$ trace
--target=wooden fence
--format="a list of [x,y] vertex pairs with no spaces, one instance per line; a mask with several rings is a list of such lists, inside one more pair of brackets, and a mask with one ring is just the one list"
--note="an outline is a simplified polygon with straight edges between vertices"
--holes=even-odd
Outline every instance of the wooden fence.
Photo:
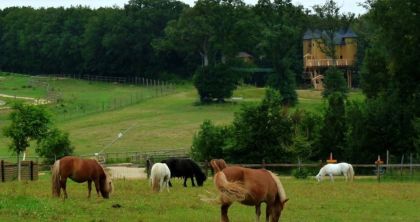
[[[131,163],[136,164],[141,166],[145,166],[147,159],[153,160],[153,162],[158,161],[171,157],[180,157],[178,158],[188,157],[188,151],[185,149],[164,149],[162,150],[138,151],[116,152],[108,152],[100,153],[96,156],[99,161],[105,164],[120,163]],[[95,157],[95,154],[88,154],[86,155],[81,155],[81,157]]]
[[[0,174],[1,182],[4,182],[16,180],[18,176],[18,167],[17,163],[13,163],[7,162],[3,160],[0,160]],[[37,180],[38,178],[38,165],[36,162],[32,161],[22,161],[21,164],[21,180]]]

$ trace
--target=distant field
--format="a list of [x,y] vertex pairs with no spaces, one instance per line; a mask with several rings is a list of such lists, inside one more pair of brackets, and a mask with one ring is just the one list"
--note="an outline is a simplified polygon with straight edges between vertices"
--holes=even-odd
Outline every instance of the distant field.
[[[51,185],[49,173],[41,176],[39,181],[31,182],[19,182],[0,183],[0,221],[111,221],[115,222],[124,221],[131,221],[152,222],[159,221],[190,222],[214,222],[219,221],[220,207],[215,204],[204,202],[200,200],[203,196],[210,197],[216,197],[216,192],[211,179],[206,182],[204,187],[184,188],[180,180],[173,180],[174,187],[168,192],[152,193],[146,180],[114,180],[115,190],[108,201],[93,195],[91,199],[87,199],[87,185],[68,182],[68,189],[69,199],[65,200],[51,198]],[[323,222],[327,221],[344,222],[367,221],[373,222],[390,221],[419,221],[418,207],[420,206],[420,191],[418,183],[387,182],[378,184],[374,179],[359,179],[352,183],[346,183],[338,178],[335,183],[326,182],[318,183],[313,180],[300,180],[280,177],[284,186],[289,200],[283,212],[282,221],[287,222]],[[235,203],[229,208],[229,214],[231,221],[246,222],[255,222],[255,209]],[[119,204],[122,208],[112,208],[114,204]],[[264,212],[260,221],[265,221]],[[264,203],[261,211],[266,212]]]
[[[69,118],[56,117],[58,127],[70,133],[70,138],[76,149],[76,154],[90,154],[101,150],[117,137],[118,133],[130,128],[124,136],[105,151],[111,152],[120,151],[133,151],[181,148],[189,149],[194,135],[203,121],[208,118],[218,124],[228,124],[232,121],[235,112],[239,111],[242,104],[256,103],[262,99],[265,89],[248,86],[241,86],[234,93],[234,100],[223,104],[203,105],[198,105],[198,96],[193,86],[189,85],[177,87],[177,93],[145,100],[111,111],[101,112]],[[66,79],[57,79],[50,81],[55,90],[61,92],[63,99],[70,101],[85,101],[89,103],[96,104],[116,98],[125,98],[129,100],[136,92],[141,92],[145,95],[154,92],[142,87],[118,84],[100,83],[90,83],[85,81]],[[12,75],[13,81],[4,81],[11,75],[3,77],[0,83],[1,93],[7,93],[22,96],[33,96],[42,94],[42,90],[36,87],[31,89],[23,86],[28,84],[30,76]],[[307,90],[298,90],[299,100],[297,108],[318,112],[322,112],[325,103],[319,91]],[[10,155],[7,146],[8,141],[1,135],[0,140],[0,155]],[[7,124],[7,111],[0,112],[0,128]],[[363,97],[360,91],[350,92],[350,99],[362,99]],[[35,153],[30,151],[30,156]]]

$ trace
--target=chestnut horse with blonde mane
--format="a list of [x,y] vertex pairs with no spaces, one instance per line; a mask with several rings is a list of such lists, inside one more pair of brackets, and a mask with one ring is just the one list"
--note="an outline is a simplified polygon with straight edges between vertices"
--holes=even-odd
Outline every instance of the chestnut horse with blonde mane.
[[258,222],[261,214],[261,203],[265,202],[267,206],[266,209],[266,221],[274,222],[278,222],[285,204],[288,200],[283,187],[278,177],[270,171],[263,169],[252,169],[236,166],[227,167],[225,162],[217,161],[210,161],[213,168],[217,172],[214,177],[214,182],[216,187],[220,193],[221,213],[221,222],[229,222],[228,213],[228,209],[233,202],[237,201],[245,205],[255,206],[256,212],[256,221]]
[[60,197],[61,189],[63,189],[64,195],[64,199],[68,197],[66,190],[66,185],[67,177],[78,183],[88,182],[88,198],[90,198],[91,192],[91,184],[93,180],[98,195],[101,194],[103,198],[108,198],[113,189],[113,185],[110,176],[104,171],[103,167],[99,164],[97,160],[91,159],[81,159],[77,157],[70,156],[66,156],[56,161],[55,162],[52,168],[52,194],[56,197]]

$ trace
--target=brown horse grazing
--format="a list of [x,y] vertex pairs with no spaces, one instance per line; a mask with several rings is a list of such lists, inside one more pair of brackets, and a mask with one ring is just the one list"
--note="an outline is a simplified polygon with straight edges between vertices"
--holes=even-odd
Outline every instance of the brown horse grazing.
[[103,168],[96,160],[90,159],[81,159],[77,157],[70,156],[66,156],[55,162],[52,168],[52,194],[56,197],[60,197],[61,188],[64,193],[64,198],[67,198],[66,185],[67,178],[69,178],[76,182],[81,183],[87,181],[88,183],[88,196],[90,199],[91,191],[91,184],[93,180],[97,193],[97,194],[101,193],[102,197],[107,199],[112,191],[113,189],[113,185],[110,176],[105,172]]
[[260,169],[252,169],[235,166],[227,167],[215,174],[214,178],[214,182],[221,195],[220,197],[221,207],[221,222],[229,222],[228,213],[228,209],[233,202],[237,201],[245,205],[255,206],[256,212],[256,221],[258,222],[261,214],[261,203],[265,202],[267,206],[266,209],[266,221],[274,222],[278,222],[285,204],[288,200],[283,187],[278,177],[268,170]]
[[215,173],[216,173],[222,170],[227,167],[227,166],[226,162],[222,159],[212,159],[210,162],[210,164],[214,172]]

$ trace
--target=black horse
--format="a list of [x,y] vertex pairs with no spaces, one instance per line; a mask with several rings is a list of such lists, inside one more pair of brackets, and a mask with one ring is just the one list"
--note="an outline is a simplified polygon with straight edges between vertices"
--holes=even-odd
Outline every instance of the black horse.
[[[186,182],[188,178],[191,178],[192,184],[192,186],[195,186],[194,179],[195,176],[198,186],[202,186],[204,181],[206,180],[206,176],[201,170],[197,163],[190,159],[174,158],[170,158],[168,159],[160,161],[163,163],[166,163],[169,168],[171,173],[171,177],[180,177],[184,178],[184,187],[187,187]],[[169,185],[172,186],[171,182],[169,182]]]

